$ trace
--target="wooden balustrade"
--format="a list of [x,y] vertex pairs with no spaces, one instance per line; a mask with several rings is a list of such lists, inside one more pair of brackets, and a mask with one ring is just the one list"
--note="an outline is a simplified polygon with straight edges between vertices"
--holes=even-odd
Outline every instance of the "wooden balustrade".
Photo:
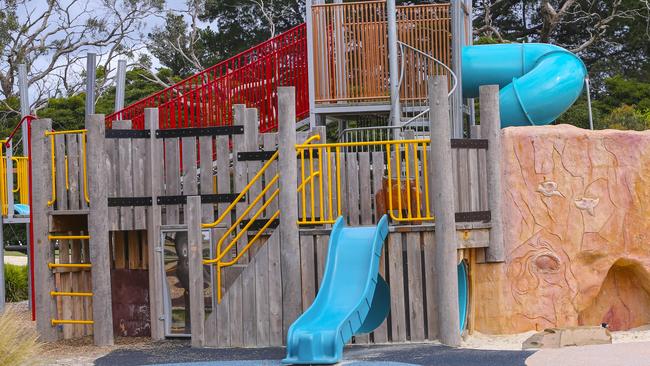
[[[382,1],[357,2],[313,5],[312,10],[312,18],[314,53],[315,99],[316,103],[336,103],[385,102],[389,100],[389,77],[386,2]],[[451,40],[449,4],[428,4],[413,6],[397,6],[398,36],[399,40],[428,54],[448,65],[451,57]],[[445,70],[440,66],[430,68],[424,73],[420,72],[417,67],[409,67],[408,58],[403,79],[407,90],[416,90],[407,97],[420,99],[426,97],[426,77],[435,74],[445,74]]]

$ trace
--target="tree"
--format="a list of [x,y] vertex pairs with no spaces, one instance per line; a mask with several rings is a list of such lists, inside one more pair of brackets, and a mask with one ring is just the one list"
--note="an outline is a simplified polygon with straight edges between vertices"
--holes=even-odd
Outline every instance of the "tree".
[[[304,21],[305,4],[303,0],[188,0],[185,8],[168,11],[165,24],[149,34],[148,50],[160,60],[161,64],[170,69],[176,75],[186,76],[197,72],[248,49]],[[168,80],[158,80],[159,84],[168,85]],[[207,27],[200,27],[201,22],[208,22]]]
[[600,79],[617,73],[647,69],[647,59],[650,52],[650,37],[648,31],[650,24],[650,6],[648,0],[478,0],[475,5],[475,36],[493,38],[500,41],[531,42],[541,42],[558,44],[580,55],[592,73],[592,78]]
[[69,0],[64,3],[58,0],[46,0],[38,6],[29,0],[0,0],[3,9],[0,13],[0,59],[0,103],[4,103],[4,109],[14,114],[18,114],[16,107],[8,102],[17,95],[16,78],[18,65],[22,63],[27,64],[28,78],[32,99],[31,109],[35,111],[46,107],[49,100],[78,94],[84,87],[85,54],[91,50],[98,54],[102,72],[97,81],[98,95],[102,94],[105,89],[112,83],[114,75],[114,60],[118,57],[135,57],[136,52],[143,48],[140,32],[146,19],[161,9],[165,0],[101,0],[97,3],[80,0]]

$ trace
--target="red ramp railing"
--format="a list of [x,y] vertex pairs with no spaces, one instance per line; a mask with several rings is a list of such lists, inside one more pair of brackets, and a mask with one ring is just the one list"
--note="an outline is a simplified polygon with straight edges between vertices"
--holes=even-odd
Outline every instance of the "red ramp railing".
[[160,128],[175,128],[229,125],[232,123],[232,104],[245,104],[249,107],[259,108],[260,132],[269,131],[277,128],[277,114],[276,110],[278,86],[296,86],[296,112],[298,120],[303,118],[309,114],[306,27],[304,23],[279,35],[150,96],[126,107],[107,116],[106,120],[109,125],[116,120],[131,120],[135,129],[144,128],[144,108],[160,107]]

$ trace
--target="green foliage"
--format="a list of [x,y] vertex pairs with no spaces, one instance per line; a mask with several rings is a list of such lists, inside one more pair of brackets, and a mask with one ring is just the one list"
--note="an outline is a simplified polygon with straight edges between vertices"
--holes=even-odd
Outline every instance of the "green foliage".
[[26,326],[25,321],[21,319],[21,314],[11,311],[5,311],[0,317],[0,365],[7,366],[24,366],[39,365],[44,363],[43,357],[40,353],[41,351],[41,344],[37,341],[38,335],[34,327]]
[[618,75],[605,80],[606,92],[598,94],[598,105],[603,111],[608,113],[622,105],[632,105],[636,106],[638,110],[646,110],[650,109],[650,83],[641,81],[636,79],[626,78],[622,76]]
[[623,130],[633,130],[642,131],[650,128],[650,113],[647,111],[643,112],[636,109],[632,106],[626,105],[625,104],[614,109],[611,113],[604,117],[601,123],[596,127],[601,128],[607,128]]
[[[589,112],[586,97],[583,96],[568,110],[556,120],[556,124],[571,124],[581,128],[588,129],[590,128],[589,123]],[[598,123],[601,119],[601,113],[599,109],[595,109],[592,105],[592,110],[594,125],[594,127],[598,127]]]
[[492,37],[486,36],[482,36],[472,42],[475,45],[496,44],[504,43],[505,42],[501,42],[499,39]]
[[11,302],[15,302],[27,300],[28,296],[28,279],[27,266],[20,266],[9,264],[5,264],[4,267],[5,284],[6,292],[6,301]]

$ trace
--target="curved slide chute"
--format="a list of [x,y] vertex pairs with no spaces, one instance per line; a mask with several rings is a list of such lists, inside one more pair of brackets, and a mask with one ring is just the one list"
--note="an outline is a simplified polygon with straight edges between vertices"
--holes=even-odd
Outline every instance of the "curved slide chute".
[[465,46],[462,52],[462,78],[463,96],[467,98],[478,97],[479,86],[495,84],[500,85],[500,111],[502,127],[514,126],[543,125],[551,123],[571,106],[581,94],[587,72],[585,65],[576,55],[565,49],[554,45],[533,43],[531,44],[508,44]]
[[319,291],[313,303],[289,328],[287,342],[287,357],[281,362],[287,364],[334,364],[341,360],[344,346],[354,334],[368,333],[377,328],[387,316],[390,308],[390,292],[387,284],[378,272],[383,243],[388,233],[388,220],[384,215],[376,227],[346,227],[342,217],[338,218],[331,231],[325,270]]

